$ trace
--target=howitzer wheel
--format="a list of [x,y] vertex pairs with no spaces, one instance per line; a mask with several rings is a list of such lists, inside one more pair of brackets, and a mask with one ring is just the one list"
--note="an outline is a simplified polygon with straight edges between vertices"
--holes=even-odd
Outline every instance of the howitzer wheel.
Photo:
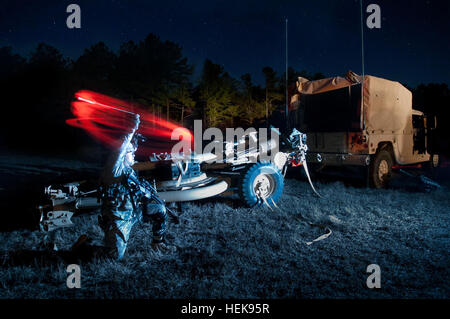
[[252,207],[254,206],[267,204],[273,206],[277,203],[282,194],[284,185],[283,177],[281,172],[274,164],[258,162],[250,166],[241,180],[239,186],[239,196],[246,206]]

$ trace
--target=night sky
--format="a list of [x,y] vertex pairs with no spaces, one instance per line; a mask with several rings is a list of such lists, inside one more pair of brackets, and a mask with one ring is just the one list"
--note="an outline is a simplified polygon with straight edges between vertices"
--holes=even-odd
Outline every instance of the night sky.
[[[143,40],[148,33],[154,33],[164,40],[169,40],[181,44],[184,54],[195,67],[195,77],[200,73],[204,59],[208,58],[221,65],[233,76],[238,78],[245,73],[251,73],[256,82],[262,84],[263,76],[261,70],[264,66],[272,66],[280,75],[285,69],[285,18],[289,20],[289,65],[296,69],[323,73],[328,76],[342,75],[349,69],[361,73],[360,14],[359,0],[323,1],[244,1],[177,1],[131,1],[113,0],[83,1],[79,0],[61,1],[3,1],[0,10],[0,46],[12,46],[14,52],[27,56],[39,42],[45,42],[57,48],[66,56],[75,59],[83,53],[84,49],[99,41],[103,41],[116,52],[123,42]],[[420,83],[449,83],[450,29],[450,1],[420,0],[408,1],[364,0],[363,7],[373,2],[381,6],[382,29],[365,29],[365,73],[399,81],[410,86],[415,86]],[[66,24],[66,8],[71,2],[81,6],[81,29],[67,29]]]

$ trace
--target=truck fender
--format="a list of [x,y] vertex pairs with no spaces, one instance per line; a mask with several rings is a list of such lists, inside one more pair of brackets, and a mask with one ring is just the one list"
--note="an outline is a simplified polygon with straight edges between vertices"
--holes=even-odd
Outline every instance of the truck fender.
[[396,143],[391,141],[384,141],[378,143],[378,146],[376,151],[377,153],[382,150],[386,150],[390,152],[391,152],[394,161],[394,165],[396,163],[398,158],[399,154]]

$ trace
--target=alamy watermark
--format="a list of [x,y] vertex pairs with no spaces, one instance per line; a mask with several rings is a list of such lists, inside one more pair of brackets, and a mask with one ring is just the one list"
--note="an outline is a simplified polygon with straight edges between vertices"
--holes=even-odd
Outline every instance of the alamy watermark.
[[380,29],[381,27],[381,9],[379,5],[377,4],[371,4],[367,6],[366,11],[366,12],[371,14],[366,18],[366,24],[369,29],[373,29],[374,28]]
[[366,271],[367,273],[371,273],[368,277],[366,281],[366,283],[367,287],[371,289],[376,288],[381,288],[381,270],[379,265],[375,264],[370,264],[369,266],[368,264]]
[[81,270],[79,265],[75,264],[71,264],[67,266],[66,272],[69,274],[66,280],[66,284],[69,289],[77,288],[81,288]]
[[66,12],[71,14],[66,18],[66,24],[69,29],[73,29],[75,28],[80,29],[81,27],[81,9],[79,5],[77,4],[71,4],[67,6],[66,11]]
[[277,128],[260,128],[257,130],[252,127],[246,129],[240,128],[225,128],[225,138],[222,130],[215,127],[209,127],[203,132],[202,120],[194,120],[194,136],[192,142],[190,134],[186,134],[186,129],[182,128],[178,128],[172,131],[171,139],[179,142],[174,145],[171,151],[172,158],[176,158],[178,154],[182,154],[187,158],[193,154],[192,151],[197,155],[210,155],[203,158],[206,163],[225,163],[245,157],[249,162],[266,161],[271,161],[279,150],[279,132]]

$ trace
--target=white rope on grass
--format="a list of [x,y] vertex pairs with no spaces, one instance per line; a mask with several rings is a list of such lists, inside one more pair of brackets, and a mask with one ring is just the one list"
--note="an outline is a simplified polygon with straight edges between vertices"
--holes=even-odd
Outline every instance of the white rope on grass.
[[306,242],[306,245],[310,245],[314,243],[315,242],[328,238],[332,233],[331,229],[328,228],[328,227],[324,228],[328,230],[328,232],[327,233],[322,235],[310,242]]

